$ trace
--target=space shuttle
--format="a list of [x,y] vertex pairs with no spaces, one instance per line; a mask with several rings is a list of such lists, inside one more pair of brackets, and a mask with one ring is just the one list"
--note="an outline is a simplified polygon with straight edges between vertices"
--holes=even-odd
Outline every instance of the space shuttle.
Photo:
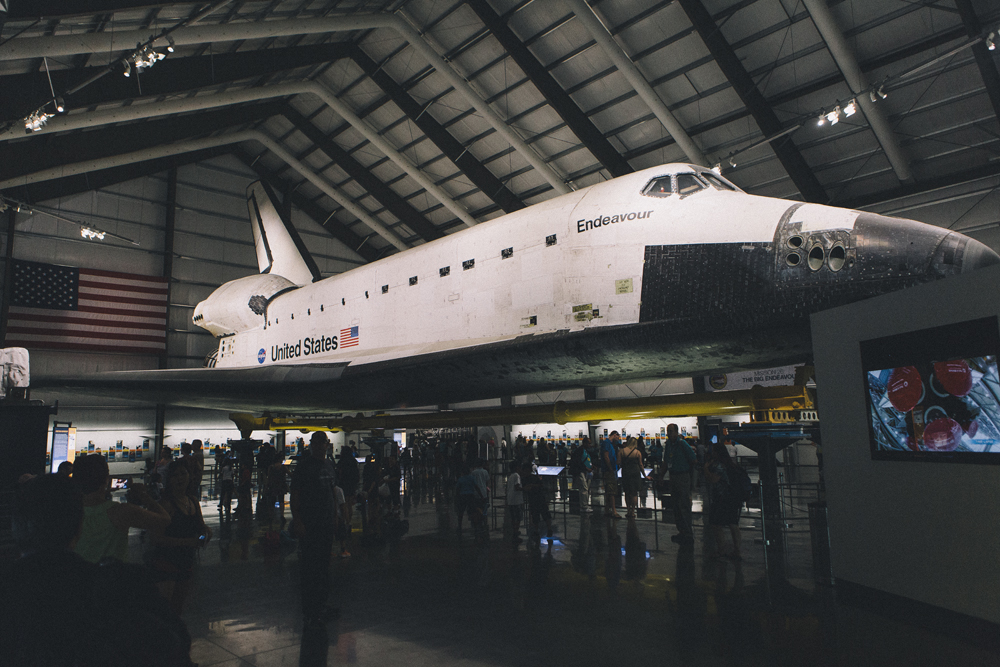
[[810,313],[1000,263],[1000,257],[984,244],[956,232],[913,221],[815,204],[749,195],[714,171],[690,164],[670,164],[640,171],[563,195],[333,277],[324,278],[289,220],[280,213],[273,193],[260,181],[248,186],[248,206],[259,272],[224,284],[196,307],[192,320],[219,340],[204,368],[119,372],[41,380],[37,385],[196,407],[299,414],[385,409],[448,403],[668,377],[682,377],[795,363],[810,359]]

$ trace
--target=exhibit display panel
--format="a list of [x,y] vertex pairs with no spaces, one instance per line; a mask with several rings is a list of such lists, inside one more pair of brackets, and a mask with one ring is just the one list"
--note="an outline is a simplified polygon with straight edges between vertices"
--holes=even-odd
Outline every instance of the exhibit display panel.
[[[811,322],[824,462],[832,569],[837,581],[931,605],[964,618],[1000,623],[1000,571],[993,565],[993,556],[1000,552],[1000,535],[989,518],[989,508],[1000,506],[1000,466],[988,464],[996,458],[995,426],[1000,267],[993,267],[815,314]],[[967,462],[962,465],[928,465],[927,461]]]

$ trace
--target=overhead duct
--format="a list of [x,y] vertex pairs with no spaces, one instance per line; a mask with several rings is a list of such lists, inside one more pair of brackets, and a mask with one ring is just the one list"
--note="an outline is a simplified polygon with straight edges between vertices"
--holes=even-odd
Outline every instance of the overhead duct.
[[[117,123],[256,101],[278,97],[288,97],[301,94],[314,94],[349,123],[465,224],[471,228],[478,222],[443,189],[439,186],[407,158],[396,150],[391,143],[355,114],[350,107],[339,99],[328,89],[316,82],[303,82],[295,82],[186,98],[144,103],[143,98],[135,99],[132,105],[84,113],[73,113],[56,117],[33,135],[89,128]],[[0,142],[25,136],[12,128],[0,135]]]
[[564,0],[618,70],[628,81],[682,150],[690,162],[703,166],[708,166],[708,159],[667,107],[630,58],[621,48],[603,23],[585,0]]
[[[280,20],[187,27],[176,30],[170,35],[176,45],[185,45],[239,41],[300,35],[376,29],[394,30],[427,60],[515,150],[525,158],[559,194],[571,192],[564,179],[547,163],[508,125],[491,108],[472,88],[419,34],[412,26],[399,16],[387,14],[372,15],[354,15],[332,18]],[[149,30],[86,33],[34,38],[10,39],[0,45],[0,61],[92,54],[104,54],[132,50],[136,43],[143,43],[152,36]]]
[[861,69],[855,56],[827,4],[826,0],[802,0],[826,44],[833,58],[845,79],[856,100],[900,181],[906,183],[913,181],[909,163],[898,142],[894,133],[880,107],[866,94],[862,94],[869,87],[862,75]]
[[268,136],[257,130],[248,130],[209,138],[180,142],[99,159],[64,165],[9,179],[0,182],[0,191],[39,182],[80,174],[211,148],[248,141],[256,141],[264,146],[323,192],[329,196],[400,251],[406,250],[410,247],[391,230],[337,188],[313,172]]

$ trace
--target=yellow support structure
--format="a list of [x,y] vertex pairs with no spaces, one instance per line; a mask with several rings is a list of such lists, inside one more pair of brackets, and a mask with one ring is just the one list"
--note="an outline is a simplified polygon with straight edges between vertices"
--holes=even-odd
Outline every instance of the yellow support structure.
[[565,423],[694,416],[724,416],[745,413],[762,415],[779,413],[798,414],[804,410],[814,410],[815,404],[811,391],[801,386],[769,387],[756,386],[751,389],[725,392],[711,392],[604,401],[556,402],[552,404],[408,414],[394,414],[323,417],[258,417],[245,413],[233,413],[229,415],[246,439],[256,430],[341,431],[411,428],[437,428],[496,424]]

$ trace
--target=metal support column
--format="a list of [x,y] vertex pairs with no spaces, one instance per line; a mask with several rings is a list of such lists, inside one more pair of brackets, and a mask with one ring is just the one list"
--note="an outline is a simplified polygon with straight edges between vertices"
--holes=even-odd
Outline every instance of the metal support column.
[[6,344],[6,338],[10,303],[13,292],[13,253],[15,230],[16,212],[15,208],[8,208],[6,212],[7,227],[6,232],[5,255],[2,313],[0,311],[0,347]]

